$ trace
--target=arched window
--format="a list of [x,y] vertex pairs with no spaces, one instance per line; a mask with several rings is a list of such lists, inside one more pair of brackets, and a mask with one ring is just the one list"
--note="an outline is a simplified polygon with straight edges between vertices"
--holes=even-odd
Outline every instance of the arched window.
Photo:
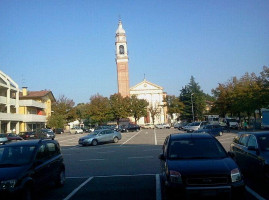
[[125,46],[121,45],[120,44],[119,49],[120,54],[124,54],[124,47]]

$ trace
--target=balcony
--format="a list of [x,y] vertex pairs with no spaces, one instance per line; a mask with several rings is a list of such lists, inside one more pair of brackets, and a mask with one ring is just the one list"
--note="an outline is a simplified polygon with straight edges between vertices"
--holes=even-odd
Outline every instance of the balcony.
[[32,107],[40,108],[45,109],[46,107],[47,106],[43,103],[38,102],[33,100],[20,100],[19,102],[19,106]]
[[[0,104],[2,104],[6,105],[7,103],[7,97],[1,96],[0,97]],[[10,105],[11,105],[15,106],[16,104],[16,99],[14,99],[10,98]]]
[[27,114],[27,115],[18,114],[8,113],[0,113],[0,121],[13,121],[30,122],[46,122],[46,116],[42,115]]

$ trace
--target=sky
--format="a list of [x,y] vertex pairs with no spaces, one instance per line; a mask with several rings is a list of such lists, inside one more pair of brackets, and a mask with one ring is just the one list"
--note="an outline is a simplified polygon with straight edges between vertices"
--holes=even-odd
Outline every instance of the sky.
[[130,86],[133,86],[144,80],[144,73],[147,80],[162,87],[167,94],[179,96],[181,89],[190,82],[192,75],[205,93],[211,94],[211,90],[217,87],[219,83],[225,83],[234,76],[239,78],[247,72],[259,74],[265,66],[269,66],[269,0],[138,0],[16,0],[0,0],[0,70],[12,78],[20,87],[27,86],[29,91],[51,90],[56,99],[63,95],[77,103],[84,103],[89,102],[90,97],[98,93],[107,97],[118,92],[117,85],[117,75],[115,59],[115,34],[120,18],[126,32],[129,55],[129,72]]

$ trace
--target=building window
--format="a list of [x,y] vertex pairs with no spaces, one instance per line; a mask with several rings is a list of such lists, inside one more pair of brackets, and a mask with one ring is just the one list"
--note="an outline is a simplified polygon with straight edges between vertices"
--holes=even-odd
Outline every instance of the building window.
[[121,45],[120,44],[119,49],[120,54],[124,54],[124,47],[125,46]]

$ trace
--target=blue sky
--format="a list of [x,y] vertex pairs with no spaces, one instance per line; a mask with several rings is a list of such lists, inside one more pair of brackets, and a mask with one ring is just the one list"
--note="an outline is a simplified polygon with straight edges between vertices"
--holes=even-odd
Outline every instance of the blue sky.
[[120,15],[127,37],[129,56],[129,69],[130,87],[142,81],[145,73],[147,80],[163,87],[168,94],[178,96],[182,87],[189,83],[192,74],[204,92],[211,94],[211,89],[217,87],[219,83],[224,83],[234,76],[240,77],[247,72],[261,73],[263,65],[269,66],[269,0],[263,0],[174,0],[120,0],[116,1],[106,0],[16,0],[0,0],[0,70],[10,76],[20,87],[27,86],[29,90],[51,90],[57,99],[62,94],[78,103],[88,102],[90,97],[97,93],[107,97],[117,92],[117,80],[115,58],[115,33]]

